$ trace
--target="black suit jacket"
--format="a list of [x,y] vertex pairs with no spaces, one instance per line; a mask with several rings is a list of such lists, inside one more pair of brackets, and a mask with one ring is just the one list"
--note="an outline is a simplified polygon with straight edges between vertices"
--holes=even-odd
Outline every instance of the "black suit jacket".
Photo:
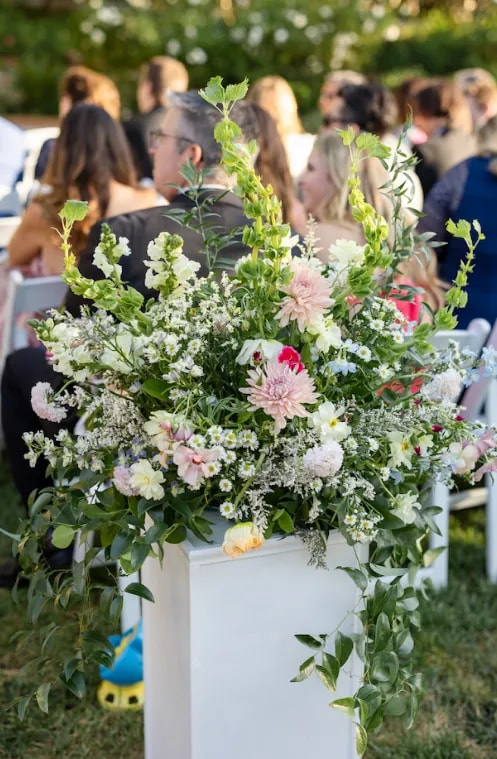
[[[86,277],[96,280],[105,278],[103,272],[92,264],[95,247],[99,242],[103,222],[108,224],[117,238],[127,237],[132,255],[121,258],[122,280],[138,290],[148,298],[156,296],[156,292],[148,290],[145,286],[147,251],[148,244],[162,232],[168,232],[180,235],[184,241],[183,252],[188,258],[201,263],[200,276],[206,276],[207,270],[204,250],[205,244],[201,233],[169,217],[167,213],[184,211],[191,212],[195,207],[194,201],[185,193],[179,193],[168,206],[160,206],[116,216],[95,224],[91,229],[86,247],[80,256],[78,266],[81,273]],[[225,235],[232,230],[242,228],[250,222],[244,215],[241,200],[234,193],[227,191],[204,189],[201,194],[202,199],[209,199],[212,203],[207,213],[207,226],[210,233]],[[241,236],[238,232],[222,254],[234,259],[246,254],[248,249],[241,241]],[[80,307],[85,301],[79,296],[69,291],[65,301],[66,309],[75,315],[79,315]]]

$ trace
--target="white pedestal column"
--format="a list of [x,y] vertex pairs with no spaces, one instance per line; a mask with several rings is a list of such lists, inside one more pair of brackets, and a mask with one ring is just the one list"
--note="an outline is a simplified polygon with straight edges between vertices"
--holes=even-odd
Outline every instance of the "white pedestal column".
[[[193,538],[180,545],[166,545],[162,570],[157,560],[147,560],[141,579],[154,593],[155,603],[143,602],[146,759],[332,759],[356,759],[354,725],[345,715],[327,706],[333,698],[351,695],[358,688],[361,666],[354,654],[346,665],[347,673],[340,676],[337,693],[328,692],[315,675],[301,683],[290,683],[301,663],[313,653],[293,638],[297,633],[331,633],[358,601],[357,589],[345,573],[334,567],[354,564],[354,553],[338,533],[331,534],[328,549],[328,571],[309,567],[307,550],[298,538],[271,539],[258,551],[250,552],[238,559],[227,558],[220,549],[225,521],[210,546]],[[356,618],[351,616],[341,630],[355,632]]]

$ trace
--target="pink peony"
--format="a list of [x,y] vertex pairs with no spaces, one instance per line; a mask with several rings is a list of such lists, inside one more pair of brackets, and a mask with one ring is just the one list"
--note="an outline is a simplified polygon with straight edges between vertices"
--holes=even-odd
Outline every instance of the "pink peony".
[[295,416],[304,417],[309,415],[302,404],[316,402],[318,398],[313,380],[305,369],[300,372],[291,368],[287,363],[280,363],[276,360],[268,363],[264,370],[260,368],[249,370],[248,388],[242,388],[241,392],[246,393],[253,409],[261,409],[275,420],[275,428],[276,434],[286,426],[286,420]]
[[324,276],[318,272],[308,267],[305,263],[294,261],[291,266],[294,276],[290,283],[281,289],[288,295],[283,299],[281,309],[277,316],[280,320],[281,326],[285,326],[292,320],[296,320],[302,333],[307,325],[316,322],[332,304],[330,296],[330,285]]
[[203,479],[210,477],[213,473],[209,468],[208,464],[219,457],[219,451],[201,449],[195,450],[182,445],[175,449],[173,456],[173,461],[176,465],[178,469],[178,476],[185,482],[195,488],[199,486]]
[[305,367],[302,361],[299,353],[293,348],[289,346],[285,346],[280,352],[277,357],[278,363],[285,363],[292,369],[296,369],[297,373],[299,373],[306,368]]

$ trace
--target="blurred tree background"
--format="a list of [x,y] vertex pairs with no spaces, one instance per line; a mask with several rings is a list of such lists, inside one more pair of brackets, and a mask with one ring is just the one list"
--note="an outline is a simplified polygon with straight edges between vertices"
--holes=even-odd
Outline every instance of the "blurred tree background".
[[247,75],[251,81],[267,73],[279,73],[292,82],[303,114],[313,112],[322,79],[330,68],[354,68],[393,85],[410,75],[450,74],[456,67],[483,66],[497,75],[497,59],[494,54],[497,37],[497,5],[491,0],[330,0],[177,0],[0,0],[0,113],[57,114],[57,83],[66,66],[77,61],[112,76],[120,88],[125,109],[135,109],[134,96],[139,65],[154,55],[165,54],[180,58],[189,68],[192,87],[204,86],[211,75],[221,75],[228,82],[238,81]]

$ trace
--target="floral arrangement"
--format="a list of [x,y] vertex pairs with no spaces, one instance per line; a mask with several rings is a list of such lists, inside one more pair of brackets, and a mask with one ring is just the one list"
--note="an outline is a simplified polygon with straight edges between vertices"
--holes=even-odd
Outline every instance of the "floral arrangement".
[[[242,233],[251,252],[236,262],[234,272],[199,278],[180,237],[163,233],[148,246],[146,285],[158,292],[149,302],[122,281],[119,259],[131,250],[106,227],[93,260],[107,278],[96,282],[81,277],[67,243],[72,222],[86,212],[83,204],[67,203],[62,213],[65,280],[73,291],[95,302],[77,318],[56,312],[36,327],[55,369],[67,378],[67,385],[55,394],[47,383],[34,386],[31,404],[40,417],[61,423],[69,412],[83,414],[84,432],[76,435],[62,428],[54,440],[39,433],[25,435],[31,462],[47,457],[57,485],[38,496],[20,543],[21,555],[37,559],[35,597],[59,598],[82,587],[82,575],[40,581],[39,538],[50,528],[54,545],[67,546],[78,531],[98,530],[105,550],[129,572],[138,570],[148,556],[162,554],[164,542],[181,542],[189,531],[208,541],[212,509],[227,519],[223,551],[234,557],[259,546],[273,534],[298,534],[308,546],[310,561],[322,566],[328,533],[339,529],[350,545],[369,544],[369,560],[345,569],[364,593],[360,610],[363,632],[353,640],[340,634],[340,655],[326,652],[327,637],[299,636],[313,651],[294,679],[301,680],[316,672],[331,691],[354,645],[364,663],[364,681],[355,696],[335,703],[356,717],[358,753],[366,750],[367,733],[379,728],[385,714],[403,714],[409,724],[415,716],[419,683],[412,664],[413,635],[419,623],[413,581],[415,570],[434,559],[423,540],[434,527],[435,507],[426,505],[424,496],[434,478],[450,481],[456,473],[472,482],[496,467],[494,431],[460,417],[455,401],[462,385],[479,369],[495,372],[495,357],[489,350],[481,361],[452,347],[438,354],[428,340],[437,330],[455,326],[454,308],[464,303],[464,287],[480,228],[463,223],[452,229],[468,241],[468,257],[447,297],[449,305],[434,316],[433,324],[409,325],[392,300],[403,297],[394,281],[396,264],[413,251],[413,230],[396,219],[395,245],[388,246],[389,226],[363,199],[356,170],[367,152],[384,159],[389,151],[370,135],[342,134],[354,157],[349,193],[355,219],[364,226],[365,245],[341,239],[330,248],[327,263],[316,258],[312,238],[295,258],[288,228],[281,224],[279,204],[253,173],[250,146],[240,143],[238,127],[228,118],[231,104],[245,94],[246,84],[224,87],[213,78],[202,95],[225,114],[215,135],[223,147],[225,167],[235,175],[247,216],[255,222]],[[105,643],[83,634],[80,656],[64,664],[64,682],[80,695],[84,663],[92,653],[104,657]],[[136,585],[132,590],[147,597],[147,589]]]

